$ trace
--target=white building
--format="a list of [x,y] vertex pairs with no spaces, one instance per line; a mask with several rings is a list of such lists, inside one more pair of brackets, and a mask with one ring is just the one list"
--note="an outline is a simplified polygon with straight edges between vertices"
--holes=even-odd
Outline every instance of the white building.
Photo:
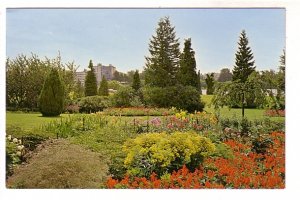
[[[96,65],[98,66],[93,66],[94,68],[97,81],[97,85],[99,85],[102,79],[102,75],[103,76],[108,80],[112,80],[114,78],[114,74],[116,70],[116,69],[113,65],[109,64],[108,66],[105,66],[101,64]],[[82,85],[84,85],[86,73],[88,73],[87,72],[86,68],[84,71],[80,72],[76,72],[76,81],[78,80],[80,81]]]

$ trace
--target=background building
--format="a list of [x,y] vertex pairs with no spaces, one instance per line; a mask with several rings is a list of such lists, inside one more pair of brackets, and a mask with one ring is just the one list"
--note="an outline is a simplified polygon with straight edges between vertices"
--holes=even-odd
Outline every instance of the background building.
[[[113,65],[109,64],[108,66],[105,66],[100,63],[97,66],[93,66],[94,68],[97,81],[97,85],[99,85],[100,81],[102,80],[102,76],[103,76],[108,80],[112,80],[114,78],[114,74],[116,70],[116,69]],[[86,68],[84,71],[80,72],[76,72],[76,81],[78,80],[80,81],[82,85],[84,85],[86,73],[88,73],[87,72]]]

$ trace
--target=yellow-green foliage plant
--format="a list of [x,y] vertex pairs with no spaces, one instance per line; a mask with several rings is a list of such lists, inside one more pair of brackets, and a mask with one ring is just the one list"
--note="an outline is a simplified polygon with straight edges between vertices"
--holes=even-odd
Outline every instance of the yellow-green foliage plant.
[[151,133],[140,135],[136,138],[127,140],[123,146],[123,151],[125,152],[126,156],[124,163],[125,166],[129,175],[138,176],[144,176],[148,177],[153,171],[160,176],[166,173],[172,173],[173,170],[179,170],[184,164],[192,170],[198,167],[205,157],[209,155],[215,151],[215,147],[211,140],[205,137],[201,136],[194,132],[176,132],[169,134],[164,132],[160,133]]

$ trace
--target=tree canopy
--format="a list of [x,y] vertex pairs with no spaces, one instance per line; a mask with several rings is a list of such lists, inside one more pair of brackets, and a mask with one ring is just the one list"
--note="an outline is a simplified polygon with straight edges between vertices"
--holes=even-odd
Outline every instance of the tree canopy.
[[191,40],[190,38],[185,40],[184,45],[183,53],[181,54],[180,61],[180,67],[178,72],[178,76],[179,82],[183,85],[188,86],[192,86],[196,88],[200,87],[199,86],[198,75],[197,77],[196,66],[195,53],[191,47]]
[[145,81],[146,85],[153,86],[161,87],[172,86],[177,82],[176,78],[179,66],[180,54],[179,44],[179,40],[180,39],[176,38],[175,27],[172,26],[170,21],[168,17],[160,19],[158,26],[156,30],[156,34],[151,38],[149,45],[149,51],[150,55],[146,57],[145,77]]
[[97,95],[97,81],[96,76],[95,74],[93,65],[92,60],[90,60],[89,65],[90,66],[88,66],[90,70],[87,73],[85,79],[85,96],[93,96]]
[[46,79],[42,89],[39,101],[40,109],[41,112],[43,116],[56,116],[60,115],[63,111],[64,107],[64,101],[65,97],[64,90],[64,86],[63,82],[62,82],[58,72],[57,69],[53,68],[50,73]]

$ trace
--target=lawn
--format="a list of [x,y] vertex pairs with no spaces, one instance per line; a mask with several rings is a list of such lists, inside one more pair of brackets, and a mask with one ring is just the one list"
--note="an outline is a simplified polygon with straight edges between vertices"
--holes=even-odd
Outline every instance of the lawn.
[[12,126],[12,125],[15,126],[20,127],[24,130],[31,130],[35,128],[37,128],[43,124],[49,123],[51,121],[63,118],[69,115],[65,114],[63,114],[59,117],[42,117],[42,114],[40,113],[31,113],[11,112],[6,112],[6,123],[7,127]]
[[[242,110],[238,108],[234,108],[230,109],[228,107],[224,107],[219,110],[220,117],[227,118],[241,118],[242,116]],[[245,109],[245,117],[249,119],[249,120],[253,120],[265,118],[268,118],[264,115],[265,109]],[[205,103],[205,107],[204,110],[209,113],[214,113],[218,114],[211,104],[211,101],[213,97],[213,95],[201,95],[201,98],[204,103]],[[280,121],[282,122],[286,119],[283,117],[274,117],[270,118],[273,121]]]

